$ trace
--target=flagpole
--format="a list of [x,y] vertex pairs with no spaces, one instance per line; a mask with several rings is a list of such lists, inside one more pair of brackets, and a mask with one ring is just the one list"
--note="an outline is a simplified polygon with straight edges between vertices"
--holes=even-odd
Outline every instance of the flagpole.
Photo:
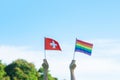
[[46,60],[46,50],[44,50],[44,57]]
[[[75,59],[75,50],[74,48],[73,59],[74,61]],[[76,46],[76,40],[75,42],[75,48]],[[77,41],[77,38],[76,39]]]
[[44,37],[44,57],[46,60],[46,55],[45,44],[46,46],[45,39],[47,37]]
[[75,52],[74,50],[73,56],[73,60],[75,60]]

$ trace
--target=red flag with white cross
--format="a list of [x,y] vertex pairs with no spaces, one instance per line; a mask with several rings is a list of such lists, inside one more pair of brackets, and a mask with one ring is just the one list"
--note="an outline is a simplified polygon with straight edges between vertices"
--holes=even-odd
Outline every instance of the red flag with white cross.
[[45,38],[45,50],[60,50],[61,52],[61,49],[58,42],[56,40],[49,38]]

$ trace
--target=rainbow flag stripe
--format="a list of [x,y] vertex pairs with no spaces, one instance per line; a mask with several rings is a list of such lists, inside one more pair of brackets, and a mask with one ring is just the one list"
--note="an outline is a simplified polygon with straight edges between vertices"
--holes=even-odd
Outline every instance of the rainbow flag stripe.
[[75,50],[75,52],[80,52],[84,53],[88,55],[91,55],[93,46],[93,44],[86,42],[85,42],[81,40],[76,39]]

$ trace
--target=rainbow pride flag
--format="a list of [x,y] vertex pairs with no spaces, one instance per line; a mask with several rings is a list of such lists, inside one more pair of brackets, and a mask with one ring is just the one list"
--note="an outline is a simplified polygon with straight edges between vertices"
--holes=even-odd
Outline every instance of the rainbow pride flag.
[[93,44],[86,42],[85,42],[81,40],[76,39],[75,50],[75,52],[80,52],[84,53],[88,55],[91,55],[93,46]]

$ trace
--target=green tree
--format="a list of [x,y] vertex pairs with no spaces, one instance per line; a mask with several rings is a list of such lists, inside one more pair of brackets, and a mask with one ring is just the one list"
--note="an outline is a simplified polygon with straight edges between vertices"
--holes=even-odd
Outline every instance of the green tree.
[[[43,75],[44,70],[45,69],[41,68],[37,71],[34,65],[35,64],[29,63],[25,60],[21,59],[20,59],[13,61],[11,64],[7,65],[2,64],[0,60],[0,80],[43,80],[43,77],[44,73]],[[58,80],[58,79],[54,77],[50,74],[50,70],[48,73],[48,80]]]
[[2,63],[0,59],[0,80],[10,80],[9,76],[6,75],[5,69],[6,65],[2,64]]
[[29,63],[26,61],[22,59],[19,59],[13,62],[7,66],[6,65],[5,71],[6,69],[7,75],[11,76],[10,77],[10,80],[38,80],[38,78],[40,74],[38,74],[37,70],[35,68],[34,64],[30,63]]
[[[43,80],[44,72],[43,74],[44,70],[42,67],[38,70],[38,71],[40,75],[39,80]],[[57,78],[53,77],[50,73],[50,71],[48,71],[48,80],[59,80]]]

